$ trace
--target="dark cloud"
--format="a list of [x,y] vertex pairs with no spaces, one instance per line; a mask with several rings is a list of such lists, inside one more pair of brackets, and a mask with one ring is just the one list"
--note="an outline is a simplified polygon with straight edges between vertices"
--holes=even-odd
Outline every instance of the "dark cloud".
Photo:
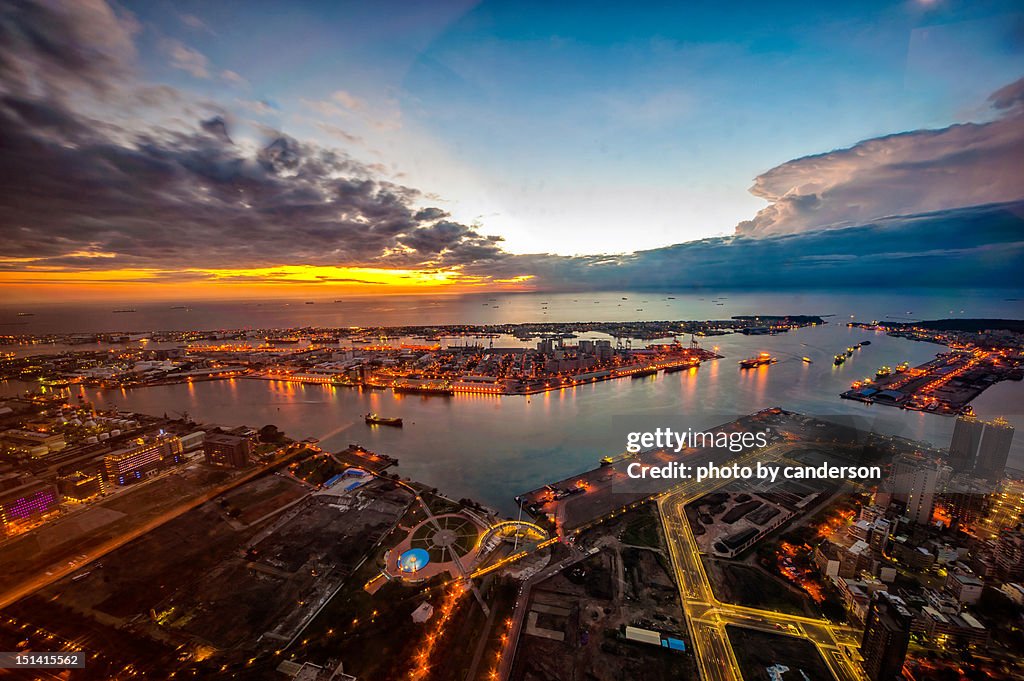
[[[103,6],[86,3],[58,11],[28,3],[14,3],[0,11],[0,131],[0,255],[9,258],[43,258],[35,265],[89,268],[142,267],[164,269],[255,267],[288,264],[391,267],[445,267],[504,255],[494,242],[470,227],[446,220],[446,211],[421,205],[424,198],[417,190],[381,180],[376,169],[342,154],[268,129],[266,143],[254,150],[234,143],[229,132],[230,119],[221,113],[198,121],[191,128],[129,127],[108,121],[100,123],[68,104],[68,92],[122,88],[109,81],[126,77],[131,68],[124,61],[132,55],[131,28]],[[75,256],[84,252],[109,254],[101,262]],[[137,96],[149,97],[160,92],[144,86]],[[115,32],[107,46],[104,31]],[[38,81],[50,86],[29,87]]]
[[117,254],[102,263],[104,267],[252,267],[276,264],[446,266],[472,259],[501,257],[500,248],[468,226],[437,219],[444,211],[418,208],[419,191],[378,180],[369,169],[343,154],[280,135],[252,154],[233,144],[223,118],[205,120],[194,133],[138,134],[130,145],[113,141],[59,106],[7,96],[0,99],[0,126],[5,132],[1,145],[0,174],[4,197],[0,204],[0,229],[6,257],[57,257],[87,249]]
[[227,124],[224,118],[220,116],[216,116],[212,118],[201,122],[200,126],[203,130],[225,142],[231,144],[232,141],[227,131]]
[[64,6],[20,0],[11,0],[0,4],[0,87],[6,92],[30,93],[52,97],[65,97],[69,91],[85,87],[102,92],[108,90],[113,81],[131,75],[131,60],[135,55],[134,37],[139,29],[133,17],[123,12],[119,14],[103,1],[85,0]]

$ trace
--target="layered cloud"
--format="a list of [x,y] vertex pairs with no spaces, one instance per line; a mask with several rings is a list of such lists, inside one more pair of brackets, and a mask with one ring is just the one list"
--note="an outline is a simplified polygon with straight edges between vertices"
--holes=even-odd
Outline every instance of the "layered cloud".
[[757,177],[750,192],[771,202],[752,219],[738,224],[737,234],[761,236],[785,234],[861,224],[885,216],[913,214],[1024,198],[1024,78],[995,92],[988,101],[999,116],[990,122],[955,125],[943,129],[906,132],[863,141],[849,148],[789,161]]
[[[661,287],[941,286],[1024,285],[1024,201],[1024,126],[1024,80],[1005,86],[991,96],[992,121],[869,139],[850,148],[787,162],[757,178],[753,191],[772,203],[732,235],[628,254],[572,257],[510,254],[480,227],[459,223],[420,190],[387,180],[380,168],[341,151],[266,128],[259,143],[244,142],[224,105],[141,80],[134,69],[140,25],[130,16],[95,0],[65,6],[9,3],[0,7],[0,271],[0,282],[64,281],[68,283],[150,281],[212,281],[386,285],[396,282],[529,282],[535,287],[558,289]],[[340,89],[327,101],[301,103],[336,120],[320,127],[343,144],[360,142],[342,126],[347,115],[369,115],[367,103]],[[194,76],[243,83],[182,42],[161,45],[169,64]],[[241,108],[272,107],[259,100]]]

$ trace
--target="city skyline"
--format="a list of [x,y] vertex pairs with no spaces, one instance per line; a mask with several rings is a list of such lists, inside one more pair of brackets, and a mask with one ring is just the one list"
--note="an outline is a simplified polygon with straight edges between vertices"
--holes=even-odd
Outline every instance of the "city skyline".
[[[1011,3],[910,2],[841,8],[748,9],[728,17],[706,7],[637,11],[526,6],[516,15],[493,3],[455,3],[394,15],[395,8],[370,9],[309,3],[284,9],[267,3],[245,11],[186,5],[93,2],[61,5],[16,4],[4,9],[0,113],[8,138],[2,165],[0,283],[12,301],[149,298],[180,299],[514,290],[557,290],[696,286],[714,278],[724,287],[877,285],[895,269],[912,285],[1022,286],[1024,111],[1024,55],[1018,39],[1024,17]],[[253,45],[288,45],[268,56]]]

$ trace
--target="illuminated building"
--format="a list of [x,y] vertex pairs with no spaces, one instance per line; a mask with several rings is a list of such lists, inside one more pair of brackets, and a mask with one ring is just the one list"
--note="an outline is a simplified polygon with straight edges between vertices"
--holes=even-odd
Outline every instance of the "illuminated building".
[[148,443],[140,441],[136,446],[111,452],[103,459],[108,482],[120,485],[126,485],[141,479],[145,474],[183,461],[181,440],[174,436],[162,436]]
[[244,436],[222,433],[211,433],[206,435],[203,444],[205,460],[207,464],[235,468],[242,468],[249,465],[251,453],[251,439]]
[[864,668],[871,681],[892,681],[903,677],[901,673],[909,642],[913,616],[901,598],[884,591],[877,591],[874,596],[868,611],[861,649],[864,660]]
[[992,501],[994,484],[988,481],[966,473],[956,475],[950,480],[942,494],[942,503],[959,529],[978,536],[978,525],[985,516],[988,508]]
[[990,538],[996,538],[1004,530],[1016,528],[1024,516],[1024,480],[1005,479],[1001,484],[998,492],[990,496],[988,512],[980,524],[980,533]]
[[84,501],[105,492],[106,487],[103,477],[98,471],[90,474],[81,471],[77,471],[69,475],[58,477],[57,486],[64,498],[76,501]]
[[0,492],[0,526],[7,530],[10,526],[37,518],[59,508],[59,495],[56,488],[53,484],[40,481],[33,481],[17,487]]
[[18,429],[10,429],[0,433],[0,441],[5,449],[13,453],[29,455],[34,458],[43,457],[50,453],[62,450],[66,445],[63,435]]

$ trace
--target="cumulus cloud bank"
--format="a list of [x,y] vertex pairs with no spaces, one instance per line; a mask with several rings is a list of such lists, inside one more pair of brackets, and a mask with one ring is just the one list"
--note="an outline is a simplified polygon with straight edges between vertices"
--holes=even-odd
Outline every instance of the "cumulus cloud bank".
[[915,214],[1024,198],[1024,78],[995,92],[988,101],[999,116],[988,123],[968,123],[935,130],[919,130],[865,140],[849,148],[789,161],[757,177],[751,193],[772,202],[752,219],[738,224],[737,234],[764,236],[857,225],[886,216]]

